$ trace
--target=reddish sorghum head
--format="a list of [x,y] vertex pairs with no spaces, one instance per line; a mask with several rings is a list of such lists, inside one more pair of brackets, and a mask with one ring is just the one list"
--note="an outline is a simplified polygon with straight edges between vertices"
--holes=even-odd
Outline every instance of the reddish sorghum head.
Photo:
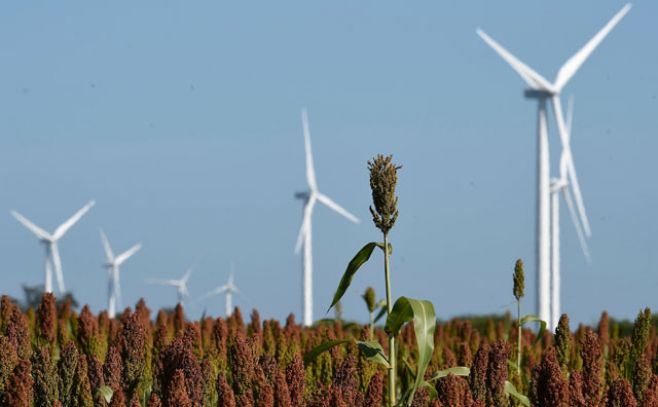
[[569,386],[566,380],[562,375],[561,368],[557,358],[555,349],[552,347],[547,349],[544,353],[541,363],[533,368],[533,390],[531,396],[534,405],[545,407],[569,407]]
[[583,381],[583,396],[589,406],[595,406],[599,404],[601,397],[602,385],[602,375],[603,363],[601,346],[598,336],[590,328],[586,328],[580,345],[580,354],[583,361],[582,375]]
[[235,396],[232,389],[228,383],[224,374],[220,374],[218,377],[217,387],[218,395],[218,405],[226,407],[236,407]]
[[57,319],[57,311],[55,298],[52,293],[44,293],[42,297],[41,301],[37,310],[37,327],[39,336],[48,344],[53,344],[56,337]]
[[630,383],[625,379],[616,379],[610,386],[608,392],[607,407],[637,407],[637,402],[634,396]]

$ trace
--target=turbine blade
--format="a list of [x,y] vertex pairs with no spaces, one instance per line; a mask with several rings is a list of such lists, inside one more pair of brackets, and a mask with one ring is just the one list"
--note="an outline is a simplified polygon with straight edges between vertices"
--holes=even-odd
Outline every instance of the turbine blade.
[[583,230],[577,215],[569,187],[563,188],[563,195],[569,211],[571,220],[573,225],[574,225],[581,249],[585,257],[588,264],[592,263],[588,245],[586,239],[584,235]]
[[555,87],[559,92],[573,76],[584,62],[601,42],[628,12],[631,8],[631,4],[628,3],[616,14],[612,18],[602,29],[562,66],[558,72],[555,83]]
[[107,260],[110,264],[114,262],[114,257],[109,241],[104,232],[103,229],[100,229],[100,233],[103,245]]
[[226,285],[219,287],[207,293],[200,297],[197,301],[198,301],[217,295],[221,294],[227,291],[228,287]]
[[166,279],[148,279],[145,281],[149,284],[163,285],[172,286],[176,286],[180,285],[178,280]]
[[531,68],[525,64],[490,37],[481,29],[477,29],[476,31],[479,36],[520,75],[529,87],[536,90],[542,90],[553,93],[554,88],[552,84],[547,80]]
[[303,242],[305,234],[308,233],[308,226],[311,221],[312,213],[316,198],[313,194],[304,208],[304,212],[302,224],[299,231],[297,241],[295,247],[295,254],[299,253]]
[[572,132],[573,117],[574,109],[574,96],[572,95],[571,94],[568,100],[567,110],[566,125],[568,134],[570,139]]
[[188,269],[184,275],[181,280],[184,283],[182,284],[186,284],[192,274],[194,270],[194,268],[193,266],[189,268]]
[[321,202],[328,207],[333,210],[355,223],[359,223],[361,221],[357,217],[349,212],[330,198],[324,194],[318,193],[317,199]]
[[304,108],[302,111],[302,119],[304,139],[305,145],[306,167],[306,172],[307,182],[309,187],[311,191],[317,191],[317,184],[315,174],[312,151],[311,146],[310,134],[307,110]]
[[141,249],[142,245],[140,242],[132,247],[128,250],[121,254],[116,257],[115,262],[118,265],[120,265],[137,252]]
[[54,242],[51,243],[51,254],[53,262],[59,290],[60,294],[64,294],[66,291],[64,280],[62,267],[61,260],[57,244]]
[[584,229],[585,236],[589,238],[591,235],[591,231],[589,221],[585,209],[576,171],[574,164],[569,142],[570,141],[570,137],[565,127],[561,103],[559,95],[553,95],[552,99],[555,115],[562,144],[564,157],[570,184],[572,188],[574,196],[574,200]]
[[11,211],[12,216],[28,229],[34,233],[38,238],[46,240],[51,240],[52,238],[50,234],[33,223],[22,215],[16,211]]
[[58,227],[53,234],[53,239],[57,240],[63,236],[73,225],[79,221],[81,217],[95,205],[95,201],[90,201],[70,218],[65,222]]

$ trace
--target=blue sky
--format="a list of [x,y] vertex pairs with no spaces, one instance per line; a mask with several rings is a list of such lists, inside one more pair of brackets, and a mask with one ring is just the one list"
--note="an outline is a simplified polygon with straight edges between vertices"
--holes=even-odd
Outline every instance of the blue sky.
[[[498,313],[512,308],[511,275],[515,258],[526,259],[529,290],[524,309],[534,309],[535,104],[522,98],[523,81],[474,34],[478,26],[548,78],[625,4],[617,1],[482,1],[466,2],[273,2],[247,5],[205,1],[180,3],[169,1],[114,2],[110,4],[21,2],[0,5],[0,247],[2,292],[20,296],[22,284],[42,283],[42,250],[35,238],[8,214],[14,208],[46,229],[53,229],[91,198],[98,204],[59,244],[67,283],[79,299],[98,311],[106,302],[102,245],[97,230],[103,226],[117,252],[141,240],[145,247],[121,269],[125,304],[132,304],[143,296],[152,308],[172,305],[174,290],[145,284],[148,277],[175,278],[198,260],[189,288],[197,296],[227,280],[230,260],[237,263],[236,283],[247,297],[236,301],[245,309],[258,308],[263,316],[281,318],[300,309],[301,260],[292,252],[301,217],[301,205],[292,195],[305,186],[300,109],[308,106],[319,189],[365,220],[356,226],[319,206],[314,215],[315,294],[316,318],[325,310],[348,260],[367,241],[380,239],[367,214],[370,201],[366,161],[377,153],[392,153],[403,166],[399,180],[400,218],[392,234],[394,294],[432,299],[440,317],[477,313]],[[570,82],[563,96],[576,95],[572,147],[593,231],[591,246],[593,264],[589,267],[580,253],[573,227],[563,218],[563,309],[576,321],[595,322],[603,308],[615,316],[632,318],[643,305],[657,308],[658,270],[658,192],[655,186],[658,119],[658,3],[640,0]],[[381,255],[361,270],[344,302],[346,318],[367,318],[359,295],[368,284],[384,294]],[[223,313],[222,297],[190,308],[191,316]],[[557,158],[558,140],[551,126],[552,157]]]

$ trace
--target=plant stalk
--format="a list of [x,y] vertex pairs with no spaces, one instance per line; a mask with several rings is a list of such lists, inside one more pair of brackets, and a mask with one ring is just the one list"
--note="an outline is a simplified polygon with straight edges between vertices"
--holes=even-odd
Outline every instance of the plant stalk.
[[521,317],[520,308],[520,299],[517,299],[517,323],[518,327],[517,328],[518,332],[517,347],[517,373],[520,378],[521,376],[521,357],[522,343],[521,345],[522,335]]
[[[393,335],[389,333],[389,359],[390,365],[389,372],[389,406],[391,407],[396,404],[396,379],[397,369],[395,343],[395,339]],[[392,313],[393,303],[391,291],[390,274],[390,267],[389,256],[390,258],[388,239],[388,234],[384,232],[384,243],[385,265],[386,300],[387,302],[387,314],[389,315]]]
[[369,321],[370,319],[369,328],[369,340],[372,341],[374,337],[374,314],[373,312],[369,312]]

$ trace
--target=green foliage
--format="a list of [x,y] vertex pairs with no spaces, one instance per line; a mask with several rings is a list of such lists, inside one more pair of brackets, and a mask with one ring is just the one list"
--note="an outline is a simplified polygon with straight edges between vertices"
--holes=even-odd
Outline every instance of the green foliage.
[[111,402],[113,394],[113,390],[108,386],[102,386],[97,389],[97,393],[105,400],[105,402],[109,404]]
[[505,381],[505,385],[504,389],[505,393],[508,397],[512,397],[524,406],[526,407],[530,407],[530,401],[528,397],[520,393],[513,384],[509,381]]
[[383,365],[387,368],[391,367],[389,362],[380,343],[375,341],[356,341],[358,348],[369,361]]
[[312,362],[321,354],[336,346],[343,344],[350,343],[352,340],[344,339],[337,340],[333,340],[324,342],[314,348],[309,352],[304,355],[304,362],[305,366],[309,365]]
[[330,309],[338,303],[349,287],[355,274],[362,265],[368,261],[375,247],[383,247],[383,243],[370,242],[361,249],[359,251],[349,263],[340,281],[337,289],[333,297],[332,303],[329,308]]
[[436,327],[436,316],[433,304],[430,301],[413,299],[402,296],[395,303],[392,311],[388,316],[385,330],[390,335],[397,336],[402,326],[406,323],[413,320],[414,329],[418,356],[416,362],[416,368],[414,373],[415,379],[407,400],[407,404],[411,404],[415,393],[424,381],[424,375],[432,356],[434,349],[434,335]]
[[546,321],[542,320],[538,317],[534,315],[526,315],[521,318],[520,323],[522,326],[530,322],[538,322],[540,326],[539,330],[536,336],[535,342],[536,342],[540,341],[543,337],[544,333],[547,329],[547,325]]

